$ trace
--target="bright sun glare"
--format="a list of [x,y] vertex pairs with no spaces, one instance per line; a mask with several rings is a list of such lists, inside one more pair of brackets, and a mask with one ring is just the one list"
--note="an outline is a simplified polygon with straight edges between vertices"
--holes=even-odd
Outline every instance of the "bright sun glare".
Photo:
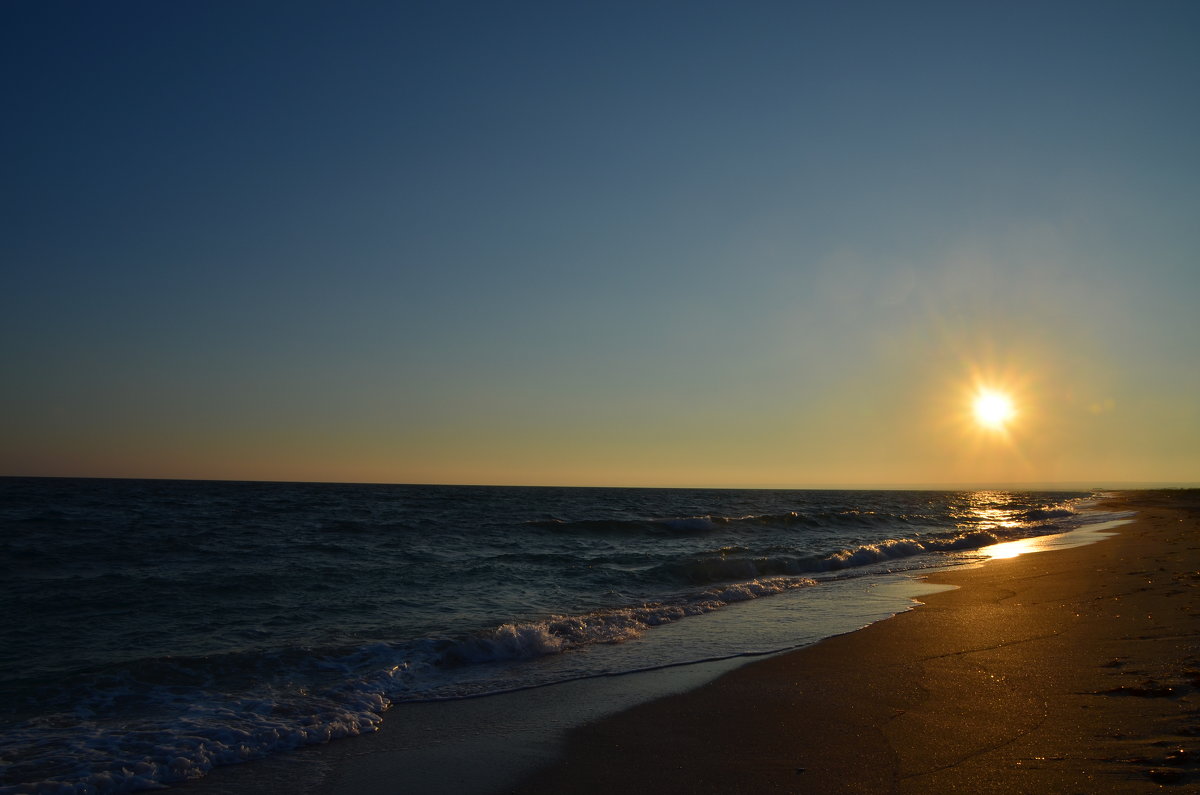
[[986,390],[979,393],[975,398],[973,406],[975,418],[980,425],[989,429],[998,430],[1003,429],[1015,415],[1015,411],[1012,401],[1007,395],[990,390]]

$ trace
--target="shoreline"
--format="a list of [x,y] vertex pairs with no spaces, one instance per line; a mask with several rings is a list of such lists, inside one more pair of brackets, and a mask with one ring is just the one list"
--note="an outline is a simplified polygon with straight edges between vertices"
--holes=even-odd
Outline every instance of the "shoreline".
[[[1185,604],[1200,615],[1200,553],[1172,548],[1155,514],[1170,514],[1194,531],[1200,517],[1200,491],[1127,493],[1103,501],[1102,508],[1139,510],[1138,517],[1098,543],[949,569],[921,577],[931,585],[915,609],[805,647],[758,658],[740,658],[451,702],[398,704],[380,732],[217,770],[200,781],[179,785],[194,795],[281,792],[315,795],[421,793],[600,793],[624,786],[663,792],[923,792],[935,787],[982,792],[1142,789],[1158,780],[1199,780],[1200,746],[1170,730],[1134,748],[1149,730],[1142,723],[1110,741],[1106,756],[1030,750],[1045,723],[1078,726],[1073,747],[1093,751],[1102,740],[1080,740],[1101,718],[1131,727],[1148,712],[1188,710],[1191,683],[1180,683],[1170,696],[1137,696],[1136,690],[1192,669],[1199,687],[1200,646]],[[1177,634],[1192,644],[1191,659],[1156,673],[1119,650],[1131,639],[1087,639],[1088,652],[1072,653],[1061,638],[1077,622],[1051,607],[1084,599],[1106,608],[1108,586],[1131,577],[1148,551],[1197,574],[1175,590]],[[1072,694],[1096,704],[1072,704],[1069,715],[1049,706]],[[1160,741],[1196,753],[1168,760]],[[1200,735],[1200,709],[1190,725]],[[1072,674],[1089,668],[1091,679]]]
[[851,633],[742,667],[696,690],[645,704],[569,732],[562,756],[511,790],[526,795],[555,792],[598,793],[631,786],[654,792],[890,792],[1139,791],[1200,780],[1200,534],[1200,491],[1123,493],[1106,500],[1104,506],[1138,511],[1134,520],[1100,543],[988,562],[986,566],[929,575],[929,581],[959,587],[922,597],[923,606]]

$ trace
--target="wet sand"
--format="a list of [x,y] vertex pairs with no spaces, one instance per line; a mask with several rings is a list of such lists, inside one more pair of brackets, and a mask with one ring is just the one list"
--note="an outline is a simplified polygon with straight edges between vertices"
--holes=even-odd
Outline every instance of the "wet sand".
[[926,606],[817,645],[741,667],[696,690],[647,703],[571,731],[561,760],[507,790],[524,794],[635,791],[663,793],[813,792],[925,793],[930,792],[1093,792],[1198,791],[1200,778],[1200,491],[1127,492],[1109,504],[1140,512],[1112,538],[1088,546],[994,561],[978,568],[941,573],[929,579],[961,587],[922,598]]

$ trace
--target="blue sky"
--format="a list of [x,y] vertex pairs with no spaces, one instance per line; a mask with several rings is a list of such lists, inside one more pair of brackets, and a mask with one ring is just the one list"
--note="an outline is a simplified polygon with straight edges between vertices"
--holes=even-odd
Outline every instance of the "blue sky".
[[[1194,481],[1200,478],[1200,350],[1197,171],[1200,8],[1191,3],[12,3],[0,10],[5,103],[1,321],[1,473],[371,481],[647,485],[854,485],[1074,481]],[[985,435],[962,417],[979,380],[1019,393],[1019,417],[1003,435]]]

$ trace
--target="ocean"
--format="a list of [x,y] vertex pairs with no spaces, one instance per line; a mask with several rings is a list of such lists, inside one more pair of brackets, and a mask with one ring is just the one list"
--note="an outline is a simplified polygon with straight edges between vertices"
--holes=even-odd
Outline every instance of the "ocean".
[[269,757],[298,747],[372,732],[405,702],[452,701],[582,679],[777,652],[845,632],[908,608],[911,600],[882,586],[938,568],[981,561],[994,554],[994,544],[1097,527],[1118,517],[1098,509],[1096,495],[1084,492],[739,490],[427,486],[78,479],[0,478],[0,793],[134,791],[200,778],[216,766]]

